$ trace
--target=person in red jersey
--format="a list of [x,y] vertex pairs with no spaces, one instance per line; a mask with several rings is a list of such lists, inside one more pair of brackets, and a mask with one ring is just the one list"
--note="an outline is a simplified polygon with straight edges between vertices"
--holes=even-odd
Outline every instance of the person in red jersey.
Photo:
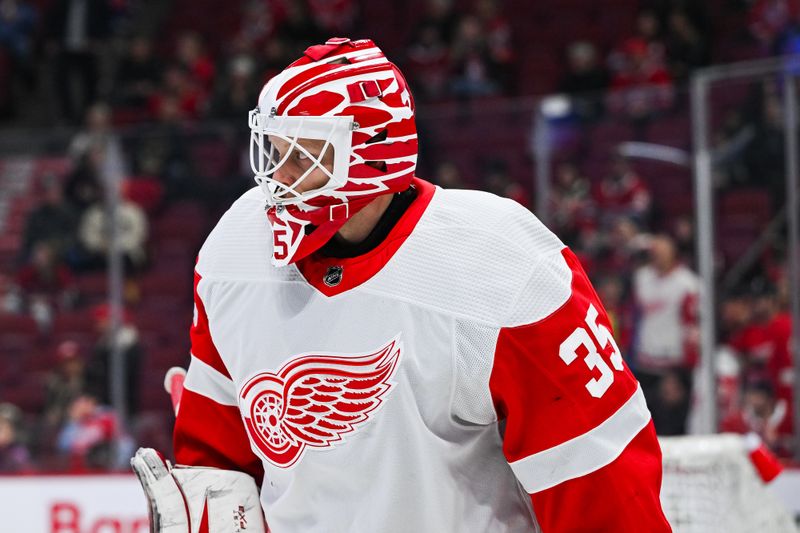
[[484,192],[440,189],[414,175],[418,151],[414,103],[403,76],[372,41],[337,38],[307,49],[303,56],[266,84],[250,117],[252,165],[258,187],[244,194],[222,218],[201,249],[195,271],[195,315],[192,330],[192,356],[173,434],[177,466],[171,469],[153,451],[143,450],[133,460],[157,518],[190,526],[168,530],[231,531],[230,520],[242,516],[252,525],[262,509],[271,532],[464,532],[671,531],[658,501],[662,474],[660,449],[640,386],[623,361],[605,311],[575,255],[528,210],[516,202]]

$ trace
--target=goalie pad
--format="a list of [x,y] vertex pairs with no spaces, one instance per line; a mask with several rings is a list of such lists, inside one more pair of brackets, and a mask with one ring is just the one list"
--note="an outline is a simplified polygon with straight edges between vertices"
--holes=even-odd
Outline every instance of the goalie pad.
[[131,466],[142,484],[148,503],[151,533],[264,533],[268,532],[262,513],[257,486],[253,478],[242,472],[203,467],[185,467],[178,465],[173,467],[157,452],[150,448],[140,448],[131,460]]

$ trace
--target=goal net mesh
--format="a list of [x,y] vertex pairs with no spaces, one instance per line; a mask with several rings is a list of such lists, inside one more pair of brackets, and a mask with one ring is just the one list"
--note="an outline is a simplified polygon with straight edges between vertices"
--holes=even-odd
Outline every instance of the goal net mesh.
[[662,485],[661,498],[664,511],[675,533],[753,533],[799,533],[789,513],[781,503],[766,487],[753,466],[743,437],[738,435],[716,435],[710,436],[672,437],[660,439],[663,453],[664,476]]

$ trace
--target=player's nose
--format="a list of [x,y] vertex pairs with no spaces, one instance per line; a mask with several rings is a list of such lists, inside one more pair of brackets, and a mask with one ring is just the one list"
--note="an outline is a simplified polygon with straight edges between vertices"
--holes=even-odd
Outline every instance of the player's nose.
[[273,175],[273,179],[283,185],[288,187],[292,185],[296,181],[297,177],[295,173],[288,168],[286,162],[278,167],[275,171]]

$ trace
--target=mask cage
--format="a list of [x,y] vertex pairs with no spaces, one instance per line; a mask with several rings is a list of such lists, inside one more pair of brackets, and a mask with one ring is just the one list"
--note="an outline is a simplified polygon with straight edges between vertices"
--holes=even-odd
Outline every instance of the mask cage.
[[[347,182],[351,149],[352,132],[357,126],[350,117],[325,117],[277,116],[273,113],[261,113],[258,107],[249,113],[249,123],[251,131],[250,146],[250,161],[255,180],[265,194],[269,205],[285,205],[300,204],[342,186]],[[312,162],[309,167],[289,185],[281,183],[274,178],[275,172],[285,164],[295,151],[299,151]],[[329,179],[323,186],[303,192],[298,192],[298,187],[313,171],[318,169],[325,173]],[[312,154],[298,142],[302,139],[323,141],[324,145],[318,156]],[[269,139],[270,135],[281,139],[289,145],[285,153],[278,157],[278,152]],[[327,169],[321,162],[332,147],[334,156],[332,170]]]

